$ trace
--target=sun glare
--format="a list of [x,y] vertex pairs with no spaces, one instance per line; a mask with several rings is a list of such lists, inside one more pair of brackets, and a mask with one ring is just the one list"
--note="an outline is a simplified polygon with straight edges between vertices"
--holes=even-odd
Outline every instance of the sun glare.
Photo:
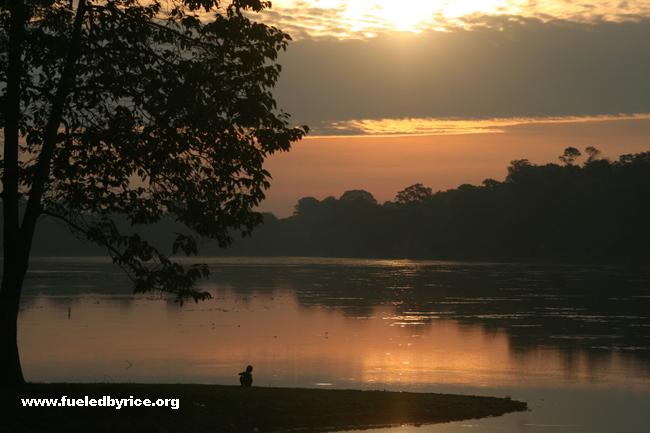
[[646,17],[650,16],[650,0],[637,0],[633,1],[607,0],[590,1],[584,0],[547,0],[540,2],[525,0],[314,0],[273,0],[273,11],[267,11],[265,18],[268,22],[286,30],[298,38],[307,35],[314,37],[326,36],[344,39],[348,38],[369,37],[391,32],[418,33],[428,30],[445,30],[451,28],[473,26],[466,18],[473,16],[482,16],[509,15],[513,16],[535,18],[545,21],[554,19],[587,22],[607,20],[612,21],[625,20],[632,16]]
[[402,31],[414,31],[418,30],[420,24],[429,20],[435,13],[438,6],[436,1],[418,0],[411,0],[408,4],[387,0],[382,0],[377,2],[376,10],[377,16],[381,18],[386,22],[391,24],[394,29]]
[[[397,2],[393,0],[370,0],[366,1],[340,0],[310,0],[306,3],[316,9],[325,11],[338,17],[339,24],[353,33],[362,32],[372,32],[380,30],[391,30],[416,33],[436,25],[444,25],[465,16],[477,13],[495,13],[513,4],[513,0],[404,0]],[[274,3],[281,7],[287,7],[296,6],[296,0],[281,0]]]

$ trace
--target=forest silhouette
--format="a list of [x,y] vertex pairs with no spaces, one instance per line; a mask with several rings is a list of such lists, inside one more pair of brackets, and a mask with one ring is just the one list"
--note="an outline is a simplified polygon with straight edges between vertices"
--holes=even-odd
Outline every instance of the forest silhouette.
[[592,147],[586,149],[586,156],[571,146],[559,157],[560,163],[534,164],[525,159],[512,161],[505,181],[487,179],[480,185],[462,185],[454,189],[434,193],[422,184],[415,184],[398,193],[394,201],[378,204],[369,192],[349,190],[338,199],[331,197],[321,200],[308,197],[299,200],[293,216],[282,220],[267,216],[265,223],[251,238],[236,243],[231,252],[237,254],[406,258],[530,261],[611,262],[648,260],[650,254],[650,152],[622,155],[616,162],[601,158],[598,150]]
[[[200,255],[299,256],[386,258],[419,258],[449,260],[535,261],[616,263],[646,261],[650,254],[650,152],[622,155],[616,160],[601,158],[598,150],[589,147],[583,156],[576,148],[567,148],[558,163],[534,164],[525,159],[511,161],[505,181],[487,179],[480,185],[462,185],[454,189],[434,193],[424,185],[415,184],[399,192],[393,201],[378,203],[369,191],[357,190],[347,191],[338,198],[328,197],[322,200],[307,196],[299,200],[291,217],[280,219],[271,214],[264,214],[264,221],[250,237],[238,238],[227,250],[207,241],[199,242]],[[71,239],[69,233],[54,223],[44,224],[35,248],[35,254],[100,254],[102,250],[95,250]],[[143,234],[165,245],[181,227],[170,220],[145,229]]]

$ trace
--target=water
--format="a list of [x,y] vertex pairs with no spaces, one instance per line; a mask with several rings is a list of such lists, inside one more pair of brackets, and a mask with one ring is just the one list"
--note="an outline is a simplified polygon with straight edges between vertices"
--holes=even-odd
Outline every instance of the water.
[[405,426],[383,431],[389,433],[478,432],[646,432],[650,423],[650,275],[649,269],[630,267],[590,267],[332,259],[207,259],[214,273],[201,287],[212,292],[213,299],[204,303],[179,305],[159,295],[133,296],[127,278],[105,259],[79,258],[35,259],[28,278],[20,316],[20,346],[26,378],[33,381],[182,382],[237,384],[237,374],[248,363],[254,364],[255,385],[449,392],[504,396],[527,401],[532,411],[488,419],[419,427]]

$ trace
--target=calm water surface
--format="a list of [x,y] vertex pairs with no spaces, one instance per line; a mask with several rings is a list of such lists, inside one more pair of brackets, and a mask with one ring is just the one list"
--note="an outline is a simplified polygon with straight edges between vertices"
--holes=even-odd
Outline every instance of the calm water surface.
[[650,418],[650,269],[630,267],[587,267],[300,258],[246,259],[205,259],[212,267],[212,277],[202,285],[214,295],[212,301],[179,305],[161,296],[133,296],[124,274],[103,258],[45,258],[33,260],[20,316],[20,346],[26,377],[33,381],[73,381],[237,383],[237,374],[247,363],[253,363],[256,386],[295,386],[449,392],[510,396],[528,401],[532,411],[492,419],[418,427],[407,426],[384,430],[388,433],[479,432],[647,432]]

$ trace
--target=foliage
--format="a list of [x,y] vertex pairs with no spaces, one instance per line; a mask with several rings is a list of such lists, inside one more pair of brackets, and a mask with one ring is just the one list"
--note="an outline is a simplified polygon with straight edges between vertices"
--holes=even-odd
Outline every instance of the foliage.
[[267,255],[303,255],[371,257],[532,261],[609,262],[648,261],[650,257],[650,164],[650,152],[622,156],[616,161],[598,158],[599,152],[594,149],[586,151],[591,157],[583,165],[533,164],[525,159],[513,161],[508,169],[508,177],[502,182],[487,178],[481,186],[463,185],[457,188],[428,195],[426,187],[416,184],[400,192],[393,203],[371,204],[361,207],[344,200],[309,200],[309,212],[301,212],[289,218],[270,222],[259,229],[252,238],[236,242],[232,254]]
[[567,147],[564,151],[563,155],[559,156],[559,160],[566,165],[573,165],[577,158],[578,158],[582,155],[581,153],[577,148],[573,147]]
[[421,183],[417,183],[406,188],[398,193],[395,198],[395,202],[399,204],[405,205],[409,205],[420,204],[424,202],[429,199],[432,195],[432,188],[426,187]]
[[377,204],[377,201],[372,194],[364,190],[350,190],[343,193],[339,199],[340,200],[346,202],[363,202],[373,204]]
[[[3,64],[0,88],[4,110],[0,122],[5,132],[5,145],[18,137],[17,171],[13,177],[10,158],[3,158],[5,210],[14,212],[11,200],[12,181],[24,207],[17,243],[26,246],[27,258],[36,222],[42,215],[57,219],[68,225],[75,233],[107,249],[114,261],[125,269],[134,280],[137,291],[162,290],[175,294],[179,299],[208,297],[193,288],[196,280],[207,275],[207,269],[199,264],[186,270],[137,233],[137,227],[172,218],[200,236],[215,239],[222,248],[230,244],[233,231],[247,234],[263,219],[255,210],[269,186],[270,175],[263,167],[264,160],[273,152],[284,151],[307,132],[305,127],[290,127],[287,114],[277,109],[271,90],[280,72],[276,55],[287,47],[289,36],[276,28],[252,21],[244,12],[267,8],[271,2],[255,0],[193,0],[159,1],[118,0],[1,2],[0,54]],[[172,252],[195,256],[198,250],[193,234],[180,232],[172,242]],[[116,216],[125,216],[129,230],[116,224]],[[17,132],[12,133],[17,113]]]
[[320,202],[316,198],[312,197],[302,197],[295,206],[294,215],[307,215],[318,209]]

